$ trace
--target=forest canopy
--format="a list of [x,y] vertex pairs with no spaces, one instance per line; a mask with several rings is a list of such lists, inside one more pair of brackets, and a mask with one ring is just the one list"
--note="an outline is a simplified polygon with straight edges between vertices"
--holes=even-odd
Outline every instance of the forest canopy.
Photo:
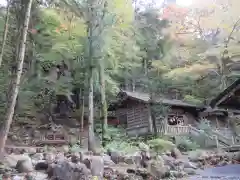
[[[108,105],[116,99],[116,94],[122,89],[133,91],[148,92],[154,95],[162,96],[173,99],[180,99],[190,103],[204,105],[226,87],[239,77],[239,62],[240,50],[239,46],[240,28],[240,21],[238,11],[240,1],[232,0],[211,1],[195,0],[191,6],[181,7],[175,3],[157,4],[153,3],[141,4],[140,0],[114,0],[108,1],[92,0],[71,0],[51,1],[45,0],[21,1],[9,0],[7,6],[1,7],[0,12],[0,43],[1,47],[0,64],[0,111],[4,113],[14,99],[10,98],[16,93],[14,84],[16,76],[20,78],[19,92],[16,96],[16,103],[13,121],[29,121],[33,123],[40,119],[52,121],[57,118],[55,114],[59,113],[69,117],[68,113],[83,106],[88,108],[87,113],[92,123],[94,118],[98,117],[104,121],[106,126],[107,110]],[[20,74],[18,64],[23,53],[23,66]],[[28,7],[31,7],[28,20],[26,22]],[[94,111],[100,109],[100,115]],[[5,117],[1,116],[1,121],[5,121]],[[26,41],[23,40],[26,33]]]

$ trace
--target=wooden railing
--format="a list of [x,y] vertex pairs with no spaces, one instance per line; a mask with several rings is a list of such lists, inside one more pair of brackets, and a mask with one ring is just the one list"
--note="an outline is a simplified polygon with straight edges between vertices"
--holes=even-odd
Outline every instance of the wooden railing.
[[234,145],[235,144],[235,140],[234,140],[233,136],[230,138],[225,137],[224,135],[217,131],[212,131],[213,135],[217,136],[219,141],[220,141],[226,144],[227,145]]
[[167,125],[166,128],[165,134],[168,135],[173,135],[188,134],[190,131],[190,127],[188,126],[182,126],[178,125],[174,126]]

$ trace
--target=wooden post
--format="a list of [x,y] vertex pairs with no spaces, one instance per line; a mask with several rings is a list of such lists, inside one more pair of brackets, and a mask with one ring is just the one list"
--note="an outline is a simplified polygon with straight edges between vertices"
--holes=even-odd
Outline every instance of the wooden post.
[[219,146],[218,139],[216,135],[214,135],[214,140],[215,138],[217,149]]
[[151,108],[149,104],[148,103],[147,109],[148,107],[148,120],[149,132],[152,133],[153,131],[153,125],[151,113],[151,109],[149,108]]
[[234,137],[232,135],[232,145],[236,144],[235,143]]

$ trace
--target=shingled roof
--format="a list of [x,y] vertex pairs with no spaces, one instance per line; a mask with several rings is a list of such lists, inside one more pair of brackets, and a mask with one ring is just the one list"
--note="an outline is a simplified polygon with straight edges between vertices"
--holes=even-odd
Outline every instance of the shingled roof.
[[240,89],[240,79],[237,80],[224,90],[218,94],[215,98],[211,100],[210,105],[213,108],[217,107],[216,106],[227,98],[231,96],[236,90]]
[[[175,106],[189,107],[196,108],[204,108],[201,106],[199,106],[192,104],[187,103],[180,100],[174,99],[168,99],[160,97],[154,97],[153,100],[154,103],[161,103],[166,105]],[[141,101],[148,103],[150,102],[150,95],[147,93],[137,92],[123,91],[123,90],[119,92],[118,97],[122,96],[126,98],[129,98]]]

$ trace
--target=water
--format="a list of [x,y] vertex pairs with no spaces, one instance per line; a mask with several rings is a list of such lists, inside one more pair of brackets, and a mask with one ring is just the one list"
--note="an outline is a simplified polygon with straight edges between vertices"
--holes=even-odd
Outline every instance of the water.
[[198,172],[199,175],[197,176],[192,177],[188,180],[201,180],[199,179],[208,180],[240,180],[240,165],[236,164],[231,164],[233,165],[221,166],[223,167],[208,168],[204,170]]

